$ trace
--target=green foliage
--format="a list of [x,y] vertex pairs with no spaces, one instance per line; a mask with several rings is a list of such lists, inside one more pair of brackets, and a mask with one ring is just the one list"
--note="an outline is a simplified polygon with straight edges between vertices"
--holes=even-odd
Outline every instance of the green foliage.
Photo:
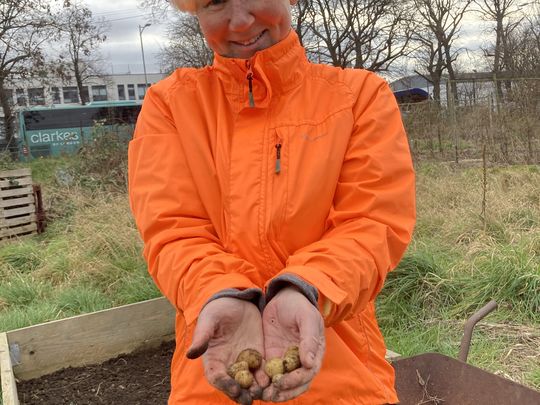
[[26,307],[47,298],[50,294],[52,290],[52,286],[46,282],[37,282],[31,278],[21,277],[16,275],[0,285],[0,307]]
[[528,374],[528,378],[531,383],[532,386],[534,387],[538,390],[540,390],[540,365],[539,367],[538,365],[531,370],[530,370]]
[[459,351],[459,332],[449,324],[442,322],[438,322],[423,324],[421,328],[418,323],[407,326],[383,325],[386,344],[394,351],[405,357],[431,352],[437,352],[448,356],[455,357]]
[[59,172],[66,168],[76,160],[76,157],[70,156],[65,156],[61,157],[54,157],[34,159],[28,162],[32,172],[32,176],[34,183],[44,184],[46,185],[55,183],[57,174]]
[[82,146],[79,153],[79,158],[74,161],[71,170],[78,183],[83,186],[93,189],[108,189],[118,191],[125,191],[127,184],[127,153],[128,143],[125,138],[120,133],[110,132],[106,130],[102,124],[97,123],[93,129],[92,137],[92,141]]
[[13,159],[11,155],[8,152],[0,150],[0,171],[6,170],[10,170],[18,168],[22,165],[21,164]]
[[7,245],[0,250],[0,262],[6,266],[10,266],[12,270],[21,273],[29,273],[38,268],[41,262],[41,257],[38,250],[38,245],[34,239],[24,239],[20,243]]
[[450,257],[424,244],[415,244],[406,254],[396,269],[388,275],[384,288],[380,295],[378,314],[380,319],[390,325],[396,324],[405,325],[438,316],[438,311],[441,306],[447,307],[456,303],[459,298],[459,292],[452,283],[448,274],[448,265],[451,261]]
[[33,325],[53,320],[58,319],[60,312],[57,306],[53,303],[49,301],[37,301],[26,307],[17,307],[13,308],[8,311],[0,311],[0,332],[8,331]]
[[102,292],[92,287],[88,286],[80,285],[63,289],[59,294],[56,300],[58,306],[65,315],[74,315],[92,312],[112,307],[112,300]]
[[122,280],[116,285],[116,289],[114,295],[119,302],[128,303],[133,303],[155,298],[160,297],[161,293],[158,289],[146,270],[143,272],[139,272],[131,277],[127,277]]
[[471,274],[460,274],[455,282],[462,284],[462,290],[467,293],[467,299],[458,306],[468,313],[473,312],[492,299],[496,300],[500,306],[507,307],[520,318],[540,323],[540,258],[533,248],[539,244],[538,240],[534,241],[523,240],[516,244],[498,245],[487,251],[480,252],[473,258]]

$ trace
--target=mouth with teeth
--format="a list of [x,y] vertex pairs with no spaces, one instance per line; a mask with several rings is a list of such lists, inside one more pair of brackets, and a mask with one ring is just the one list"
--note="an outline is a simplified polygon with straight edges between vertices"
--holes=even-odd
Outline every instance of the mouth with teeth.
[[253,45],[263,36],[266,31],[267,30],[263,30],[259,35],[252,39],[248,41],[238,42],[240,41],[231,41],[238,45],[245,46],[243,47],[248,47]]

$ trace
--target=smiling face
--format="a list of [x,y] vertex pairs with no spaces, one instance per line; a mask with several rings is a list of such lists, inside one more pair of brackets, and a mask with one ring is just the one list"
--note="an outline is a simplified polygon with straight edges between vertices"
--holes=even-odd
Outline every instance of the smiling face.
[[269,47],[283,40],[291,29],[291,20],[290,5],[296,4],[296,0],[198,0],[196,13],[202,31],[209,46],[218,54],[226,57],[246,59],[251,57],[255,52]]

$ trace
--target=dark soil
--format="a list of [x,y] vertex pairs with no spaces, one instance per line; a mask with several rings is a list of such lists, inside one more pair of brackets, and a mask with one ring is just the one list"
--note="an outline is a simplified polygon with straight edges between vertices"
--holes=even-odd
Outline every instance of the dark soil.
[[19,398],[21,405],[59,405],[63,404],[76,405],[92,405],[96,404],[119,405],[131,405],[166,404],[170,391],[170,364],[175,345],[174,341],[163,344],[157,348],[120,356],[99,365],[76,368],[69,368],[32,380],[22,381],[17,384]]

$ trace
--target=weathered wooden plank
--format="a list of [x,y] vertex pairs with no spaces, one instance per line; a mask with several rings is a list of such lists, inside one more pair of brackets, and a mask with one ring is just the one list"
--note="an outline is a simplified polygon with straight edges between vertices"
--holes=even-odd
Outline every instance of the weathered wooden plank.
[[29,204],[33,204],[35,203],[33,195],[29,195],[22,197],[3,200],[0,197],[0,208],[8,208],[10,207],[24,205]]
[[0,198],[28,195],[33,194],[33,191],[32,186],[23,186],[25,187],[18,188],[14,188],[10,189],[0,190]]
[[13,371],[10,356],[8,339],[6,333],[0,333],[0,374],[2,393],[2,401],[3,405],[19,405],[18,397],[17,393],[16,382]]
[[10,345],[17,344],[20,354],[20,363],[13,366],[14,375],[19,379],[24,380],[41,376],[69,366],[80,366],[90,364],[97,364],[123,353],[128,353],[138,348],[158,345],[164,341],[172,339],[174,334],[175,311],[164,297],[152,300],[47,323],[7,332]]
[[21,169],[17,169],[4,171],[0,171],[0,179],[3,179],[12,177],[16,177],[31,176],[31,169],[29,168],[23,168]]
[[24,234],[33,233],[37,233],[37,223],[32,223],[27,225],[10,228],[2,228],[0,225],[0,239],[13,237]]
[[36,221],[36,215],[34,214],[31,214],[23,216],[14,218],[0,218],[0,227],[4,228],[7,227],[13,227],[19,225],[31,223]]
[[5,218],[9,218],[15,216],[27,214],[35,214],[35,206],[34,204],[30,204],[23,207],[8,209],[4,208],[0,208],[0,216],[2,216]]
[[0,180],[0,189],[4,189],[6,188],[19,186],[32,185],[33,181],[31,177],[23,177],[21,178],[17,178],[10,180]]

